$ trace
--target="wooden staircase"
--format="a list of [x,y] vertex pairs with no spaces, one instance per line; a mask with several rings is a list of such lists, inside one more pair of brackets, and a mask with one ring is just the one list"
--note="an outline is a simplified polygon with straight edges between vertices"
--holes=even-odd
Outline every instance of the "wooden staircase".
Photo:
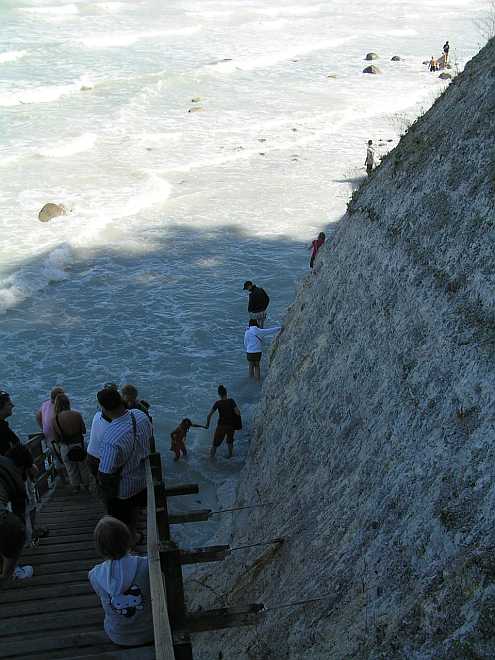
[[0,659],[45,660],[87,658],[142,660],[155,657],[154,648],[149,646],[127,649],[116,647],[107,637],[103,629],[103,609],[88,580],[88,570],[101,561],[96,552],[93,539],[94,526],[103,514],[103,507],[95,497],[86,493],[73,495],[67,487],[58,486],[38,514],[36,525],[50,528],[49,536],[41,540],[38,547],[24,551],[19,563],[33,565],[34,577],[26,580],[17,580],[0,590]]

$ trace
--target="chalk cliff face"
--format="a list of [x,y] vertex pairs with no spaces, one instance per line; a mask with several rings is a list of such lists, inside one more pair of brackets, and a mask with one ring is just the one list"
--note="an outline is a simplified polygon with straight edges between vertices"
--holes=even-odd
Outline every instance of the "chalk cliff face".
[[208,607],[263,602],[267,607],[329,595],[320,602],[268,611],[255,627],[195,636],[195,657],[202,659],[342,660],[349,658],[465,659],[495,658],[495,68],[495,43],[493,39],[456,79],[428,113],[417,121],[350,202],[348,212],[319,256],[315,273],[305,278],[274,347],[248,459],[238,493],[238,504],[272,503],[234,518],[232,546],[284,536],[285,544],[234,553],[224,564],[210,566],[197,580],[193,604]]

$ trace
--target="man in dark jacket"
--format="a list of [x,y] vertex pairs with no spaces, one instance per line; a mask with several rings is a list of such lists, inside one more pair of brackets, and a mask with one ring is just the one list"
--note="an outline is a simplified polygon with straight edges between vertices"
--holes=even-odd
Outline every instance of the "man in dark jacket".
[[6,418],[12,415],[12,413],[14,406],[8,393],[4,391],[0,391],[0,455],[5,455],[9,449],[20,444],[20,440],[14,432],[10,428]]
[[26,493],[25,480],[33,465],[33,458],[27,448],[20,444],[9,450],[5,456],[0,456],[0,584],[0,588],[15,575],[16,579],[25,579],[33,576],[33,570],[31,566],[16,566],[26,541],[25,513],[26,509]]
[[270,298],[263,288],[257,286],[249,280],[244,283],[243,289],[249,291],[248,313],[250,319],[254,319],[258,321],[258,327],[263,328],[267,313],[266,311],[270,301]]

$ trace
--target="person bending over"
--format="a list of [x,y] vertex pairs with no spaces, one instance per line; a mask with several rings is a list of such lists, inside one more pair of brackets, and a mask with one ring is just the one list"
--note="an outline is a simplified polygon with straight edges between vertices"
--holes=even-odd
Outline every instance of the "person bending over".
[[121,646],[136,646],[151,643],[153,639],[153,626],[149,577],[147,557],[130,554],[132,539],[129,529],[123,522],[105,515],[97,524],[94,535],[97,552],[106,560],[92,568],[88,575],[91,586],[99,597],[105,613],[104,628],[106,634],[112,642]]
[[177,428],[171,433],[171,445],[170,450],[175,453],[174,461],[179,461],[181,454],[187,457],[187,450],[185,444],[187,433],[192,428],[208,428],[205,426],[192,423],[190,419],[186,418],[181,421],[181,422]]
[[213,443],[210,452],[210,457],[214,457],[218,448],[226,438],[228,450],[228,458],[232,457],[234,441],[235,431],[242,429],[241,416],[240,411],[234,399],[228,397],[227,390],[223,385],[218,385],[218,392],[219,398],[213,405],[207,417],[206,428],[208,428],[213,414],[218,411],[219,417],[213,440]]
[[35,416],[38,425],[42,431],[45,437],[45,441],[53,461],[56,473],[62,482],[66,482],[63,463],[57,449],[53,444],[56,439],[54,428],[54,417],[55,419],[54,405],[56,398],[59,394],[64,394],[63,388],[56,386],[51,391],[50,398],[42,403]]

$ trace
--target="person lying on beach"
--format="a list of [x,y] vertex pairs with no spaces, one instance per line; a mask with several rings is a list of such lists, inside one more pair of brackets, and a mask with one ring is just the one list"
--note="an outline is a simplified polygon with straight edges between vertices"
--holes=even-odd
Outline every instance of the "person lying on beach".
[[179,425],[171,434],[171,445],[170,450],[175,453],[174,461],[179,461],[182,452],[183,457],[187,456],[187,450],[185,444],[187,434],[190,428],[207,428],[207,426],[192,423],[190,419],[186,418],[181,421]]

